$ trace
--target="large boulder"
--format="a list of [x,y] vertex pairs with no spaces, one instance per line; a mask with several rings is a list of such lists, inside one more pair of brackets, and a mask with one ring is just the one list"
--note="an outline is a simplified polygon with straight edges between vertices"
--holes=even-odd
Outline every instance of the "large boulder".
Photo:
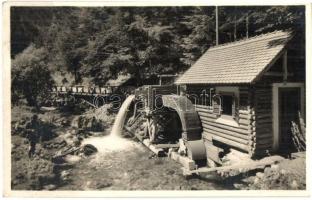
[[97,148],[90,144],[87,144],[83,146],[82,150],[84,154],[84,155],[89,156],[97,152]]

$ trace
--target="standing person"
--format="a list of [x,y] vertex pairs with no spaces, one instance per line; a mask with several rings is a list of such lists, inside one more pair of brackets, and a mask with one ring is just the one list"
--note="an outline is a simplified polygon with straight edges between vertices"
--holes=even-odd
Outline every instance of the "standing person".
[[36,148],[36,144],[38,141],[40,136],[39,133],[39,122],[37,114],[33,115],[31,119],[26,125],[26,130],[27,134],[26,136],[28,140],[29,144],[28,154],[29,158],[33,157],[33,156],[35,153]]

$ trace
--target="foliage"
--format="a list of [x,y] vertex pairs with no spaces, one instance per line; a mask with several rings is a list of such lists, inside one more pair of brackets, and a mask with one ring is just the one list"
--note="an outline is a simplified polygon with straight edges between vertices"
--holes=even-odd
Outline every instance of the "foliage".
[[[24,60],[23,62],[35,62],[40,66],[54,73],[57,71],[61,74],[72,74],[75,80],[75,84],[79,84],[88,79],[95,85],[104,85],[109,79],[115,79],[121,74],[129,74],[136,79],[138,85],[143,84],[143,81],[159,74],[169,74],[182,73],[193,63],[210,47],[216,45],[215,11],[216,7],[116,7],[96,8],[61,7],[57,8],[12,8],[12,57],[16,63],[21,59],[19,54],[33,42],[38,48],[31,53],[38,53],[42,51],[49,52],[44,57],[41,53],[38,62],[25,50],[22,54],[27,54],[29,61]],[[221,44],[280,29],[292,29],[300,35],[304,33],[304,7],[296,6],[247,6],[243,7],[233,6],[219,7],[219,43]],[[304,50],[304,37],[299,36],[298,48]]]
[[53,83],[50,72],[47,67],[47,61],[46,63],[47,55],[47,51],[43,48],[37,48],[33,45],[28,46],[22,53],[17,55],[12,64],[12,102],[16,102],[20,96],[24,96],[30,106],[37,106],[45,100],[48,96],[48,91],[51,87]]

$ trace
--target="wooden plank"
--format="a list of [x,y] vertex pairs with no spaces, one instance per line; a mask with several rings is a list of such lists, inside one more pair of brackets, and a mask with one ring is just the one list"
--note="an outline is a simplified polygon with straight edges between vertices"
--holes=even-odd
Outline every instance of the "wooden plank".
[[261,118],[263,119],[259,119],[255,122],[257,122],[257,124],[270,123],[272,123],[272,118]]
[[204,105],[200,105],[196,104],[195,107],[197,108],[201,108],[207,110],[211,110],[213,109],[209,106]]
[[260,132],[258,131],[256,135],[257,138],[260,138],[273,137],[273,135],[272,130],[270,131]]
[[244,119],[250,120],[251,119],[255,119],[256,118],[255,115],[249,114],[239,114],[239,118]]
[[[249,152],[250,148],[249,145],[245,145],[231,140],[215,135],[210,134],[208,133],[204,133],[208,135],[206,136],[208,137],[212,137],[213,139],[233,147],[238,148],[244,151]],[[207,136],[209,135],[211,135],[211,136]]]
[[219,131],[218,132],[232,136],[234,136],[242,139],[249,140],[251,137],[251,135],[241,134],[236,132],[230,131],[224,129],[209,125],[203,124],[203,130],[205,130],[209,131],[210,129],[215,131]]
[[240,118],[238,123],[240,124],[247,125],[248,125],[252,124],[252,120],[241,119]]
[[235,138],[235,137],[220,133],[216,131],[211,130],[207,131],[209,130],[204,130],[203,135],[203,136],[209,134],[211,134],[213,137],[213,139],[215,135],[216,136],[221,137],[230,141],[236,142],[240,144],[247,145],[252,142],[250,141],[252,140],[248,140],[237,138]]
[[261,129],[263,127],[271,127],[272,126],[272,122],[257,122],[256,127],[257,129]]
[[217,127],[223,129],[230,131],[236,132],[242,134],[248,135],[251,134],[251,130],[247,130],[243,129],[240,127],[233,127],[229,126],[219,123],[212,121],[210,121],[202,119],[201,118],[202,122],[202,126],[206,125],[205,124]]
[[195,107],[195,109],[197,112],[201,112],[206,113],[214,114],[213,110],[209,109]]
[[256,149],[256,151],[265,149],[268,150],[266,149],[271,149],[273,145],[273,143],[269,143],[271,144],[257,144],[255,145]]
[[197,111],[197,112],[199,116],[208,117],[214,119],[218,118],[217,117],[217,115],[203,112],[199,111]]
[[144,139],[143,142],[143,144],[147,147],[158,156],[164,156],[165,154],[164,150],[160,148],[156,148],[153,144],[150,143],[149,139]]
[[163,148],[161,149],[168,148],[179,148],[179,144],[155,144],[153,145],[157,148]]
[[239,110],[239,114],[252,114],[251,110],[246,110],[248,111],[244,110]]
[[273,131],[272,124],[271,123],[269,127],[267,126],[265,127],[261,127],[259,128],[260,127],[256,128],[257,135],[258,134],[266,134],[271,133],[271,135]]
[[211,168],[205,167],[194,170],[192,170],[188,172],[189,174],[198,173],[203,173],[216,172],[216,171],[220,172],[224,172],[233,170],[237,170],[241,172],[244,172],[257,169],[262,169],[269,165],[275,164],[284,160],[286,158],[284,158],[280,156],[270,156],[272,157],[267,157],[263,159],[256,161],[252,161],[242,164],[236,164],[228,166],[214,167]]
[[271,114],[272,114],[272,110],[258,110],[257,108],[256,116],[260,115]]
[[182,164],[183,167],[189,170],[193,170],[197,168],[196,167],[195,161],[194,161],[187,157],[179,155],[177,152],[171,152],[170,155],[171,159],[172,159]]
[[257,113],[256,115],[256,119],[270,118],[272,118],[272,113],[271,112],[269,113],[265,113],[261,114]]
[[207,110],[199,108],[195,108],[196,111],[200,113],[204,113],[217,116],[217,114],[212,111],[214,110]]
[[231,136],[227,134],[222,133],[211,129],[204,129],[203,133],[206,133],[218,136],[229,140],[237,142],[243,144],[248,145],[249,143],[249,139],[242,139],[237,137]]
[[273,141],[273,138],[271,137],[266,137],[268,138],[263,138],[259,139],[261,138],[256,138],[255,145],[255,146],[264,145],[270,144],[271,145]]

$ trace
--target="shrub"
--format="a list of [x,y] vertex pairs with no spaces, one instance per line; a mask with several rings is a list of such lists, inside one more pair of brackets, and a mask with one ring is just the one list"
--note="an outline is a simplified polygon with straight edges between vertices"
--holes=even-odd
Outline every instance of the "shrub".
[[47,58],[48,52],[43,48],[36,48],[33,44],[28,47],[20,54],[18,54],[12,62],[12,103],[17,103],[20,98],[25,98],[30,106],[35,106],[37,107],[49,97],[49,90],[53,84],[53,80],[49,69],[47,63]]

